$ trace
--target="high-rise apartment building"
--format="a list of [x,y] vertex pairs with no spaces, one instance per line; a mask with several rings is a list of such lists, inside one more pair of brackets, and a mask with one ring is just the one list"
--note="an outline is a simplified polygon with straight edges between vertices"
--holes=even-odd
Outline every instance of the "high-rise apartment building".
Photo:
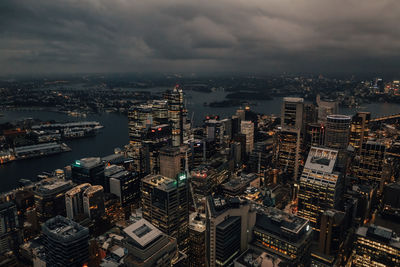
[[88,263],[89,257],[89,231],[88,229],[69,219],[61,216],[57,216],[50,219],[43,224],[42,228],[44,239],[44,244],[46,256],[46,266],[82,266]]
[[188,186],[185,174],[181,174],[175,179],[168,178],[161,175],[149,175],[143,178],[141,182],[141,193],[142,191],[141,201],[143,214],[143,218],[147,220],[164,233],[177,239],[178,245],[180,250],[186,252],[188,244],[189,203],[188,198]]
[[254,123],[250,121],[241,121],[241,133],[245,135],[246,139],[246,154],[250,154],[254,147]]
[[354,149],[358,152],[359,152],[361,148],[363,143],[364,143],[368,140],[369,128],[369,122],[371,118],[371,116],[370,112],[357,112],[357,114],[353,116],[351,122],[349,144],[354,147]]
[[379,226],[371,225],[369,226],[362,226],[357,229],[355,245],[351,261],[351,266],[359,267],[370,266],[400,266],[400,240],[396,233],[389,229]]
[[342,178],[341,174],[335,170],[338,153],[339,151],[325,148],[311,147],[303,172],[300,178],[300,185],[298,199],[298,215],[309,220],[312,227],[317,231],[319,231],[321,217],[323,212],[328,209],[334,209],[339,205],[342,193]]

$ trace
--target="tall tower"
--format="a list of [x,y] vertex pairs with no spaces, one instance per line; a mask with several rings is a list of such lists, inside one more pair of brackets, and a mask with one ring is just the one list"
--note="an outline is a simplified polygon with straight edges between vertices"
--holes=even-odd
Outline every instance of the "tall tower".
[[160,151],[160,174],[169,178],[175,179],[177,175],[181,172],[181,159],[180,148],[176,147],[163,147]]
[[169,122],[171,126],[172,130],[172,146],[179,146],[183,143],[183,139],[184,133],[183,134],[184,119],[185,115],[186,117],[186,112],[184,108],[183,92],[179,85],[176,85],[173,90],[169,90],[164,93],[164,97],[168,102],[168,114]]
[[350,138],[349,143],[353,146],[356,151],[357,152],[361,152],[360,151],[362,144],[366,142],[368,138],[369,130],[369,122],[371,118],[371,116],[370,112],[357,112],[357,114],[352,117],[351,125],[350,130]]
[[241,121],[241,133],[245,135],[246,137],[246,154],[250,154],[254,147],[254,123],[250,121]]
[[83,203],[84,213],[88,215],[89,218],[94,219],[100,218],[100,217],[104,215],[105,211],[104,196],[104,192],[103,187],[99,185],[95,185],[88,188],[84,191],[83,196]]
[[328,115],[326,125],[325,144],[326,146],[335,149],[346,150],[349,143],[349,134],[350,129],[351,117],[344,115]]
[[300,179],[300,186],[298,200],[298,215],[308,219],[314,230],[319,231],[321,217],[323,212],[328,209],[334,209],[338,207],[340,200],[342,191],[341,180],[341,174],[337,172],[335,168],[337,163],[338,152],[339,151],[325,148],[311,147],[303,172]]
[[188,244],[189,203],[188,198],[188,186],[185,174],[181,174],[175,179],[168,178],[161,175],[149,175],[143,178],[141,182],[141,190],[142,194],[141,201],[143,213],[143,218],[149,221],[160,230],[166,234],[176,238],[181,251],[186,252]]
[[301,151],[301,147],[303,123],[303,116],[304,102],[303,98],[285,97],[283,101],[281,115],[281,127],[278,133],[278,150],[277,148],[278,165],[295,180],[297,180],[302,159]]
[[10,202],[0,204],[0,254],[2,254],[8,250],[12,251],[16,251],[18,248],[20,236],[18,230],[18,223],[19,225],[17,211],[16,205]]

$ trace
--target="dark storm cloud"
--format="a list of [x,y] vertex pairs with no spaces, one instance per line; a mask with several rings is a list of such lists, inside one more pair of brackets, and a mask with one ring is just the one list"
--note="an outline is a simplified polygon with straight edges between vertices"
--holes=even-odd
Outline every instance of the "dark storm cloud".
[[400,10],[400,3],[396,0],[225,0],[77,0],[64,1],[44,0],[27,1],[20,0],[2,0],[0,4],[0,73],[38,72],[155,71],[256,71],[263,72],[286,71],[396,71],[399,66],[400,29],[398,25]]

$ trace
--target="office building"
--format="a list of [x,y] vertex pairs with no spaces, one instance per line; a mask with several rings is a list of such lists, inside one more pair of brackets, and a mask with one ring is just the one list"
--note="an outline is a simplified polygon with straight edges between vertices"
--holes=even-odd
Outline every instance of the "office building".
[[326,129],[325,134],[325,146],[330,148],[342,150],[347,149],[349,142],[350,125],[351,121],[351,117],[344,115],[327,115],[327,120],[325,125]]
[[239,257],[234,260],[234,262],[233,266],[236,267],[259,267],[257,266],[263,267],[265,266],[270,267],[274,267],[287,266],[287,264],[278,257],[274,255],[264,252],[256,251],[250,248],[243,253]]
[[241,121],[241,133],[245,135],[246,141],[246,147],[245,151],[247,155],[253,150],[254,146],[254,123],[250,121]]
[[379,142],[372,141],[368,141],[362,144],[359,157],[354,161],[353,166],[353,173],[355,177],[359,179],[360,182],[368,184],[374,184],[378,186],[379,192],[382,192],[385,180],[385,154],[386,148],[384,144]]
[[140,180],[138,172],[134,172],[126,171],[123,167],[119,167],[114,173],[109,176],[110,189],[110,193],[117,195],[120,198],[121,206],[125,208],[137,203],[140,199]]
[[57,215],[62,215],[66,214],[65,193],[73,187],[71,181],[62,180],[50,178],[45,180],[44,180],[39,184],[34,192],[35,196],[35,205],[37,214],[38,222],[42,223],[53,217]]
[[7,251],[17,251],[18,246],[21,241],[21,235],[19,231],[19,223],[17,210],[16,205],[10,202],[0,203],[0,255],[3,255]]
[[109,184],[107,180],[104,175],[105,165],[100,158],[92,157],[90,158],[85,158],[75,161],[72,165],[72,169],[71,178],[74,183],[78,184],[89,183],[92,185],[102,185],[106,192],[109,192]]
[[353,250],[353,255],[351,260],[352,266],[358,267],[371,266],[400,266],[400,239],[392,230],[379,226],[371,225],[369,226],[362,226],[357,229],[356,236],[355,246]]
[[255,212],[250,210],[250,205],[246,202],[242,201],[237,198],[226,199],[221,197],[212,196],[208,196],[206,202],[206,253],[207,263],[209,267],[220,266],[229,266],[233,261],[237,257],[246,250],[251,237],[251,230],[255,222]]
[[284,97],[282,105],[281,114],[281,127],[284,128],[297,129],[301,129],[302,127],[303,122],[304,100],[303,98],[288,97]]
[[248,187],[251,187],[260,188],[260,178],[257,174],[253,173],[247,174],[241,173],[241,175],[237,177],[233,177],[227,182],[223,184],[222,183],[222,188],[224,195],[232,197],[238,197],[244,193]]
[[349,144],[354,148],[356,152],[360,152],[363,143],[364,143],[368,140],[369,128],[369,123],[371,119],[371,115],[370,112],[358,112],[353,116],[351,121],[350,132]]
[[206,228],[206,219],[205,214],[201,214],[196,212],[190,214],[189,219],[189,236],[188,257],[189,267],[206,267],[206,248],[205,244]]
[[183,92],[179,85],[177,85],[171,90],[167,90],[164,94],[164,98],[168,103],[168,117],[172,132],[172,146],[180,146],[184,141],[184,134],[183,129],[186,122],[186,111],[184,107]]
[[85,215],[86,215],[91,219],[98,219],[102,217],[105,213],[105,209],[104,190],[102,186],[98,185],[94,185],[87,188],[83,193],[83,207]]
[[309,220],[312,227],[318,232],[320,228],[320,221],[322,214],[325,210],[337,208],[340,202],[342,194],[342,175],[335,170],[338,153],[339,151],[325,148],[311,147],[303,172],[300,178],[300,185],[298,199],[298,215]]
[[82,266],[88,262],[89,258],[89,231],[88,229],[69,219],[61,216],[56,216],[42,225],[42,230],[44,238],[44,244],[46,256],[46,266]]
[[124,238],[122,242],[123,246],[128,250],[128,254],[124,259],[124,264],[128,267],[140,267],[145,266],[147,267],[170,266],[177,255],[177,246],[176,239],[169,236],[159,230],[145,219],[140,219],[138,221],[123,229]]
[[66,212],[67,218],[73,220],[79,215],[84,213],[83,204],[83,192],[92,185],[88,184],[90,183],[84,183],[73,188],[65,193]]
[[285,175],[291,180],[297,180],[300,172],[303,159],[303,156],[301,152],[302,140],[300,130],[289,130],[279,129],[276,136],[277,140],[276,142],[277,146],[275,153],[275,157],[277,162],[277,165],[283,173]]
[[278,146],[276,152],[277,161],[278,165],[287,176],[291,179],[297,180],[300,170],[302,159],[302,145],[303,125],[304,102],[303,98],[285,97],[283,100],[281,112],[281,126],[276,137],[278,138],[277,143]]
[[181,171],[181,157],[180,148],[178,147],[168,147],[168,146],[160,149],[160,174],[166,177],[174,179]]
[[253,230],[253,239],[251,243],[251,248],[257,251],[264,251],[277,257],[288,264],[288,266],[309,266],[310,245],[312,236],[311,237],[312,231],[308,220],[282,211],[274,208],[262,208],[260,207],[257,212],[255,224]]
[[188,244],[188,229],[189,213],[188,186],[185,174],[181,174],[175,179],[168,178],[161,175],[149,175],[143,178],[141,182],[141,190],[142,194],[141,201],[143,214],[143,218],[147,220],[164,233],[177,239],[179,250],[186,252]]
[[311,260],[312,266],[341,266],[342,255],[342,251],[344,248],[344,243],[346,235],[346,227],[348,227],[346,224],[346,213],[337,210],[331,209],[323,212],[321,218],[320,233],[318,243],[318,247],[313,247],[311,253]]

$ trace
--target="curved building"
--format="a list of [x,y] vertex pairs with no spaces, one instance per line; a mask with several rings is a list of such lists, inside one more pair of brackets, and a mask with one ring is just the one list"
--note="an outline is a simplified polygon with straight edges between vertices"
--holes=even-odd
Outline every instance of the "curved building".
[[336,149],[346,149],[348,145],[349,141],[349,135],[351,120],[351,116],[341,115],[328,115],[327,117],[325,137],[325,146]]

